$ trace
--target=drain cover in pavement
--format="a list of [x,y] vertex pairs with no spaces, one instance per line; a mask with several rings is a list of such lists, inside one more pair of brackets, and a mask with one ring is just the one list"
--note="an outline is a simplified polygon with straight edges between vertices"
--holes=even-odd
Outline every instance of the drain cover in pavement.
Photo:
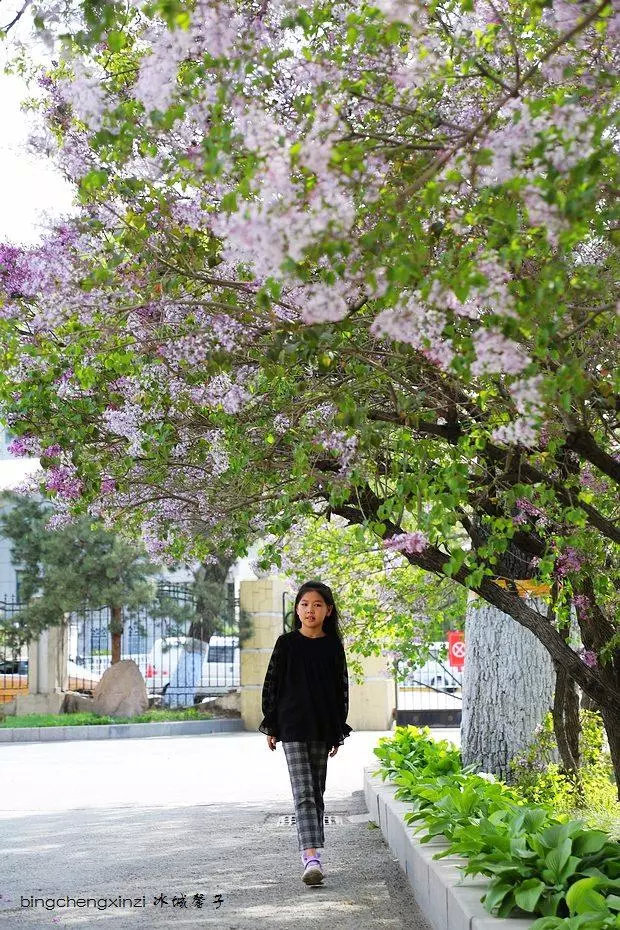
[[[291,826],[296,824],[296,814],[292,814],[288,815],[277,816],[277,824],[283,826]],[[330,825],[331,824],[340,824],[344,823],[344,818],[340,815],[324,814],[324,824]]]

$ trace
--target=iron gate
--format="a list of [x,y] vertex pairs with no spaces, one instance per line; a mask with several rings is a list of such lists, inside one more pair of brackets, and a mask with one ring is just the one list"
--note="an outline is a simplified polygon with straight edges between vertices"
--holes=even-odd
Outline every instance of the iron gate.
[[[124,610],[120,659],[134,659],[145,680],[149,697],[158,697],[163,707],[191,706],[209,697],[214,697],[240,686],[240,654],[239,645],[240,607],[231,584],[223,611],[215,624],[209,624],[209,634],[203,633],[191,585],[160,583],[158,587],[159,610],[147,606],[132,610]],[[68,637],[67,689],[91,693],[111,663],[112,647],[110,630],[111,612],[108,607],[82,609],[71,614],[67,623]],[[12,700],[17,692],[27,693],[28,661],[26,646],[17,654],[0,648],[0,703]],[[6,598],[0,605],[4,618],[17,615],[21,606],[15,599]]]

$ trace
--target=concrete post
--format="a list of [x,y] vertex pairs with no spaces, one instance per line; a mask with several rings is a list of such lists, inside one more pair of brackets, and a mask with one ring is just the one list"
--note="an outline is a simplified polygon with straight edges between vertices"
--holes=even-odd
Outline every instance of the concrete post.
[[16,711],[17,715],[33,713],[58,713],[64,698],[64,692],[67,686],[68,628],[65,617],[61,625],[48,628],[41,633],[37,639],[30,642],[28,646],[28,695],[16,695]]
[[271,577],[257,580],[245,580],[240,582],[240,608],[248,611],[251,616],[252,626],[252,635],[241,644],[240,657],[241,713],[245,730],[258,732],[258,727],[263,717],[261,704],[263,683],[268,664],[276,639],[283,631],[282,597],[288,586],[286,580],[280,577]]
[[[268,664],[276,639],[283,631],[282,597],[288,586],[285,578],[271,578],[242,581],[240,585],[240,607],[246,609],[252,616],[253,635],[242,643],[240,655],[241,711],[245,730],[256,732],[263,717],[261,704],[263,683]],[[394,683],[389,670],[388,660],[382,656],[361,657],[364,680],[358,685],[349,673],[349,713],[347,721],[354,731],[368,730],[382,731],[391,729],[394,704]]]

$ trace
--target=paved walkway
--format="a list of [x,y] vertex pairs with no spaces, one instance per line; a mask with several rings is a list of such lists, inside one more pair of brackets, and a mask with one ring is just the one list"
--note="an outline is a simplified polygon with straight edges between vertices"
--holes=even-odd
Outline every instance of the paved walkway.
[[[326,825],[325,885],[310,889],[302,884],[295,826],[278,826],[277,817],[294,811],[283,748],[270,753],[262,734],[244,733],[185,737],[1,746],[0,756],[0,930],[71,928],[130,930],[140,927],[193,930],[210,925],[227,930],[300,928],[309,924],[320,930],[373,930],[377,928],[428,930],[399,867],[378,830],[369,822],[362,790],[362,769],[377,760],[372,751],[382,733],[354,733],[327,766],[326,813],[343,817],[343,823]],[[21,896],[50,900],[66,896],[96,899],[100,907],[21,907]],[[118,897],[135,900],[120,907],[103,903]],[[167,903],[153,903],[162,894]]]

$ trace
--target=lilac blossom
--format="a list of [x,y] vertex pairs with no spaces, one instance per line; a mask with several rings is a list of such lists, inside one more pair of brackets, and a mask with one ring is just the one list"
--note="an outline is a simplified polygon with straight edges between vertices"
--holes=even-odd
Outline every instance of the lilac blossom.
[[416,531],[409,533],[403,533],[395,535],[383,541],[383,547],[410,554],[417,554],[421,553],[428,547],[429,543],[427,537],[420,531]]
[[7,451],[14,456],[40,455],[41,451],[41,445],[39,440],[33,436],[26,435],[15,437],[7,446]]
[[554,569],[555,576],[561,579],[570,573],[578,573],[581,569],[585,561],[583,554],[579,552],[573,547],[569,547],[558,556]]
[[322,431],[315,437],[315,441],[319,443],[326,449],[337,453],[341,462],[340,475],[350,473],[350,467],[356,453],[359,439],[356,435],[349,436],[343,431],[327,432],[329,431]]
[[76,522],[76,517],[68,512],[53,513],[44,525],[44,528],[49,531],[54,531],[62,529]]
[[144,416],[144,412],[139,405],[126,402],[122,408],[107,407],[103,412],[103,423],[113,434],[124,437],[130,440],[129,454],[137,454],[141,449],[143,434],[139,426]]
[[590,668],[594,668],[598,667],[598,658],[596,652],[583,648],[579,652],[580,657],[586,666]]
[[573,597],[573,602],[575,606],[577,614],[580,619],[585,619],[588,615],[591,602],[588,596],[582,594],[578,594]]
[[529,363],[529,359],[519,344],[503,335],[501,331],[495,328],[479,330],[474,337],[474,346],[476,357],[471,366],[471,373],[476,376],[493,373],[512,374],[519,374]]
[[582,486],[597,493],[604,493],[609,490],[609,486],[606,481],[597,477],[589,464],[585,464],[580,471],[579,479]]
[[377,336],[386,336],[393,340],[405,342],[413,346],[431,362],[444,370],[448,369],[454,356],[451,340],[444,338],[442,334],[447,321],[446,314],[429,308],[422,303],[419,290],[400,307],[383,310],[375,319],[370,327],[371,334]]
[[50,491],[54,491],[62,498],[69,500],[77,499],[81,496],[83,488],[83,483],[81,479],[77,477],[75,466],[58,465],[49,469],[47,473],[46,490]]

